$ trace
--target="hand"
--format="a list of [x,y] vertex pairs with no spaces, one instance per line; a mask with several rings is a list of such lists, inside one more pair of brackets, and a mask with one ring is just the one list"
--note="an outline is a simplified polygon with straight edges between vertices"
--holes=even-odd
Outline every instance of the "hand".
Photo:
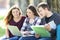
[[45,24],[45,28],[46,30],[51,31],[50,25],[49,24]]
[[35,34],[35,37],[38,38],[41,36],[39,34]]
[[24,31],[24,35],[27,35],[31,33],[28,31]]

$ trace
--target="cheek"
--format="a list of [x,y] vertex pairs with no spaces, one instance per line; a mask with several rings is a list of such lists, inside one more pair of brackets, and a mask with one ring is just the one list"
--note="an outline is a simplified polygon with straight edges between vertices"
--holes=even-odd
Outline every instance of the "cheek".
[[12,12],[13,17],[14,15],[14,13]]
[[45,16],[44,12],[43,14],[42,12],[42,16]]
[[32,15],[30,14],[32,13],[27,13],[28,16]]
[[45,12],[43,10],[41,14],[44,16],[45,14]]
[[16,11],[15,14],[19,15],[19,11]]
[[41,13],[37,14],[41,17],[39,18],[43,18],[44,17],[43,14],[39,14]]
[[27,17],[29,15],[27,12]]
[[38,13],[39,16],[42,16],[40,15],[42,14]]
[[30,15],[28,12],[27,14],[28,18]]

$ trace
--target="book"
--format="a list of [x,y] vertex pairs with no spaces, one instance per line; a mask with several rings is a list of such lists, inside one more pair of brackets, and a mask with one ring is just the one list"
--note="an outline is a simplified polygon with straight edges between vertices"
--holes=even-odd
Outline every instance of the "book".
[[21,33],[17,27],[18,26],[10,26],[9,24],[8,28],[11,33],[15,36],[21,36]]
[[44,27],[44,25],[39,25],[35,26],[31,26],[31,27],[35,33],[40,35],[40,37],[50,37],[50,35],[49,31],[47,31]]

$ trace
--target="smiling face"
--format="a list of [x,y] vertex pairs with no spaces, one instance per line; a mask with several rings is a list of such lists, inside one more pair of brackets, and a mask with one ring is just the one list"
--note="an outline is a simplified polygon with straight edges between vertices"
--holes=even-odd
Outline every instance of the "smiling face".
[[20,15],[20,11],[17,9],[13,9],[12,12],[13,17],[19,17]]
[[34,16],[34,13],[29,9],[27,9],[27,15],[30,19],[31,18]]

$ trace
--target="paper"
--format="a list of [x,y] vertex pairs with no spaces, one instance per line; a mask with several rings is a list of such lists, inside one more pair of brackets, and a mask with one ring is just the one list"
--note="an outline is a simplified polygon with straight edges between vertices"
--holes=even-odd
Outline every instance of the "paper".
[[43,27],[45,26],[31,26],[31,27],[35,33],[40,35],[40,37],[50,37],[50,33]]
[[19,30],[16,26],[8,26],[8,28],[13,35],[16,36],[21,36],[21,34]]

